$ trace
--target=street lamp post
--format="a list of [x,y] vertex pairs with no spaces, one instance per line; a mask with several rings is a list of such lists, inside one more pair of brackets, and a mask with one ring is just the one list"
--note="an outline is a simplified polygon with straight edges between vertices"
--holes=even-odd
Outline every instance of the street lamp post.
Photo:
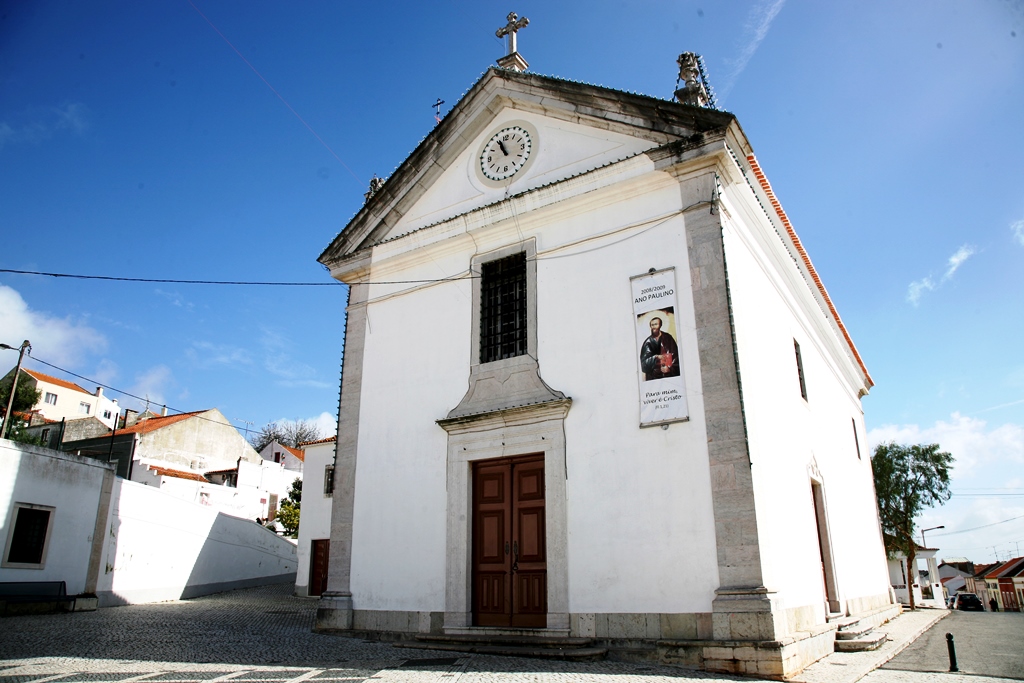
[[940,525],[938,526],[929,528],[921,530],[922,538],[922,547],[927,547],[925,539],[925,532],[938,529],[945,529],[944,525]]
[[[0,430],[0,438],[5,438],[9,433],[12,420],[12,412],[14,399],[20,370],[26,350],[31,351],[31,346],[29,340],[24,340],[20,348],[19,358],[12,381],[12,384],[6,408],[2,430]],[[16,348],[5,344],[0,344],[0,349],[14,350]]]

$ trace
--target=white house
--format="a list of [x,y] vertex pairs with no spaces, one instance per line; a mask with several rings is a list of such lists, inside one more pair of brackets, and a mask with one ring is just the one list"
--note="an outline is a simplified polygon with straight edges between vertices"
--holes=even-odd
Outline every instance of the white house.
[[[503,633],[587,636],[613,647],[625,641],[654,659],[726,671],[787,677],[832,650],[836,615],[859,615],[878,623],[899,610],[890,597],[860,399],[874,385],[844,325],[732,113],[518,71],[518,55],[508,56],[505,68],[489,68],[368,201],[318,259],[349,289],[327,589],[321,598],[316,628],[415,634]],[[694,56],[682,56],[680,100],[707,102]]]
[[[890,581],[898,601],[909,606],[910,598],[909,590],[913,591],[915,606],[924,606],[938,608],[945,608],[947,597],[943,590],[943,585],[936,558],[939,549],[927,548],[918,545],[914,564],[919,566],[911,567],[905,554],[898,551],[887,562]],[[928,569],[922,571],[918,563],[923,559]]]
[[275,439],[265,446],[259,453],[264,460],[280,464],[287,470],[301,474],[303,471],[304,454],[302,449],[288,446],[279,442]]
[[336,436],[331,436],[320,440],[299,444],[304,453],[305,469],[303,479],[303,489],[298,537],[298,561],[295,594],[302,596],[318,596],[325,590],[329,563],[331,524],[331,505],[333,497],[333,476]]
[[[63,419],[73,419],[94,416],[110,428],[114,426],[120,410],[117,399],[112,400],[103,395],[103,387],[97,387],[94,394],[74,383],[34,370],[22,368],[18,381],[27,383],[40,392],[39,402],[31,409],[46,419],[59,422]],[[13,370],[6,375],[13,374]]]

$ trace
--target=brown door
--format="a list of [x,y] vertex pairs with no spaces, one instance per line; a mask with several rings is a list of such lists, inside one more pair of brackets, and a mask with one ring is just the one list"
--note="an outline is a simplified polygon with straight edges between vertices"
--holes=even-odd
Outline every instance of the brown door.
[[547,606],[545,526],[544,471],[543,454],[473,463],[473,604],[474,624],[480,626],[545,628]]
[[311,557],[310,578],[308,591],[310,596],[318,596],[327,590],[327,582],[329,559],[329,539],[312,540]]

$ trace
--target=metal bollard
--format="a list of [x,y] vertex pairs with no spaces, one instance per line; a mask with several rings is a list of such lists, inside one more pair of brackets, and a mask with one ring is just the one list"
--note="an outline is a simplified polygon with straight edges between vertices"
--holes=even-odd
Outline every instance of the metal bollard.
[[952,634],[947,632],[946,637],[949,661],[949,672],[959,672],[958,668],[955,649],[954,638]]

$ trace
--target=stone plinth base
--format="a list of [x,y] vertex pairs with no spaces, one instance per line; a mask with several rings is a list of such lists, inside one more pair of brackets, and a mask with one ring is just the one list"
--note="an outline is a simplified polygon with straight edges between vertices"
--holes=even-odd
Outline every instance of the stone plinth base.
[[834,651],[836,640],[836,626],[826,625],[811,631],[802,631],[778,640],[657,640],[657,658],[660,664],[731,674],[742,674],[764,678],[784,679],[795,676],[819,659]]
[[353,611],[351,594],[339,594],[325,593],[321,596],[318,606],[313,631],[328,631],[349,630],[353,629]]

